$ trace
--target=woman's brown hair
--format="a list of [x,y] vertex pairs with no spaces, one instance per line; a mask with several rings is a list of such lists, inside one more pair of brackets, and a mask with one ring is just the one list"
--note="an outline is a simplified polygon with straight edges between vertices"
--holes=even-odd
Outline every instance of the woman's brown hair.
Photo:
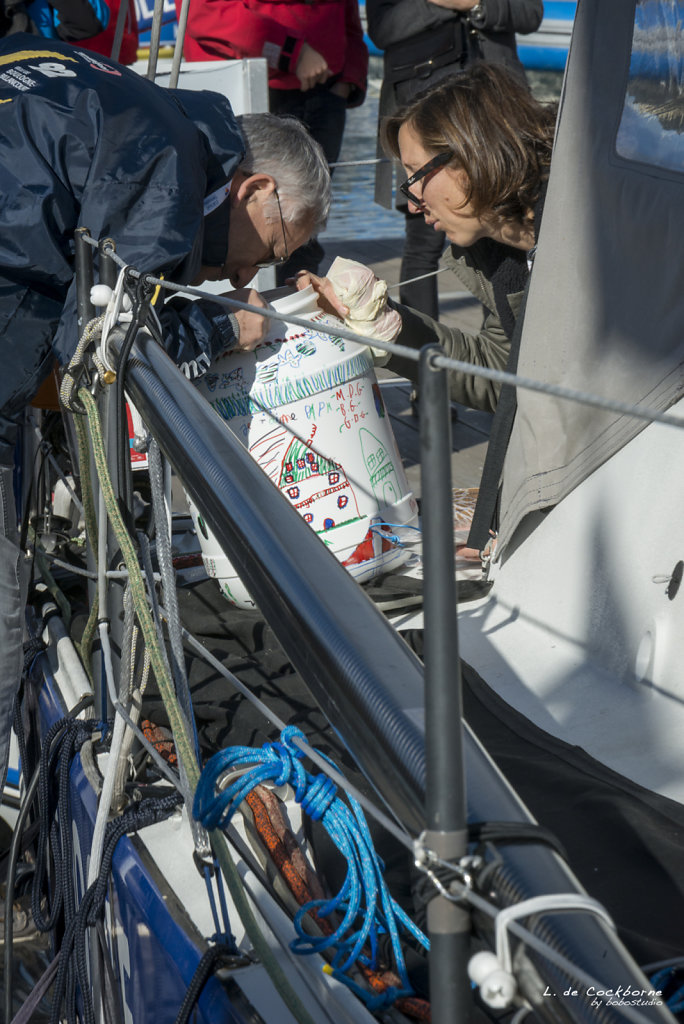
[[442,80],[433,88],[422,94],[408,106],[383,122],[380,139],[387,153],[399,159],[398,133],[403,124],[410,124],[428,154],[453,153],[448,166],[464,170],[468,180],[465,203],[472,203],[476,215],[482,217],[491,212],[507,220],[523,222],[535,205],[549,170],[556,115],[556,105],[543,105],[535,99],[522,79],[504,66],[478,61],[469,67]]

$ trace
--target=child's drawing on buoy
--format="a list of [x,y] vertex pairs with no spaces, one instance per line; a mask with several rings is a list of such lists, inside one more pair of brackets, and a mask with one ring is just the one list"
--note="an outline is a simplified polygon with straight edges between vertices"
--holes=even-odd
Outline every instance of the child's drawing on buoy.
[[[197,386],[272,481],[337,558],[360,581],[400,568],[411,554],[405,542],[418,519],[416,502],[409,488],[375,373],[369,348],[320,332],[328,324],[334,331],[340,322],[317,309],[314,296],[302,291],[274,303],[276,310],[312,320],[311,329],[278,322],[267,342],[252,352],[233,351],[215,362],[206,378],[197,380]],[[254,605],[233,567],[214,539],[198,530],[206,571],[216,577],[228,599],[246,608]]]
[[328,530],[340,524],[359,517],[358,505],[354,491],[341,465],[326,458],[282,427],[277,427],[262,437],[249,448],[250,452],[267,474],[316,531]]

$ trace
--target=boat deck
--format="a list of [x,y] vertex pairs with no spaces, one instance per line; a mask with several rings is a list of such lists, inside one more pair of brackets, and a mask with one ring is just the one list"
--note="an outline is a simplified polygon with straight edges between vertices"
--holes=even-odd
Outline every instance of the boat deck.
[[[492,418],[491,414],[476,411],[454,403],[452,419],[452,483],[454,487],[466,488],[479,486]],[[405,380],[381,368],[378,373],[387,407],[391,416],[394,433],[403,459],[409,482],[416,497],[420,497],[419,440],[419,420],[412,410],[409,398],[412,386]],[[323,273],[337,255],[356,260],[372,268],[376,276],[387,281],[390,288],[399,283],[402,239],[398,238],[347,240],[329,240],[324,238],[325,260],[321,267]],[[442,322],[472,330],[478,327],[481,317],[481,306],[468,292],[454,290],[455,279],[448,271],[438,276],[438,287],[440,302],[440,318]]]

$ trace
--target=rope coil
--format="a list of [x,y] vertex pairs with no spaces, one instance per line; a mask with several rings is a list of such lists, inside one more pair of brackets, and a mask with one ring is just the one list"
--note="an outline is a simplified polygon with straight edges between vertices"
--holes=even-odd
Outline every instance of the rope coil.
[[[281,732],[280,740],[266,744],[260,749],[236,746],[222,751],[211,758],[200,776],[193,809],[195,817],[209,829],[226,828],[243,801],[258,786],[268,781],[277,786],[288,784],[293,788],[296,801],[313,820],[320,820],[347,863],[347,875],[338,893],[333,898],[308,900],[295,915],[294,926],[297,936],[291,943],[291,950],[300,955],[333,951],[331,971],[334,977],[353,989],[370,1009],[379,1009],[390,1005],[399,998],[413,995],[401,945],[400,930],[427,949],[429,945],[427,938],[392,898],[383,878],[383,866],[377,854],[361,807],[350,795],[344,803],[333,781],[326,774],[310,775],[302,765],[303,751],[294,742],[304,737],[299,729],[289,726]],[[389,935],[399,983],[379,993],[370,993],[355,982],[347,973],[356,965],[376,970],[380,935]],[[330,925],[326,934],[313,936],[305,930],[305,918],[310,917]],[[246,765],[252,767],[226,782],[226,773]],[[342,917],[336,925],[330,921],[335,915]]]

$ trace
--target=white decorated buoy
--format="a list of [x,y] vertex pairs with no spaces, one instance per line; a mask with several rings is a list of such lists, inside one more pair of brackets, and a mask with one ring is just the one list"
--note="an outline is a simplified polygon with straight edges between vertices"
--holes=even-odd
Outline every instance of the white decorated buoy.
[[[275,321],[266,341],[253,352],[233,352],[217,360],[197,384],[198,390],[222,417],[265,472],[353,576],[362,581],[400,568],[410,555],[404,542],[415,538],[410,528],[417,524],[418,507],[409,487],[367,347],[322,332],[317,328],[341,326],[340,321],[318,309],[312,288],[276,300],[271,304],[279,312],[307,319],[311,326],[303,327]],[[240,607],[252,607],[254,603],[227,558],[189,500],[207,572],[218,581],[225,596]]]

